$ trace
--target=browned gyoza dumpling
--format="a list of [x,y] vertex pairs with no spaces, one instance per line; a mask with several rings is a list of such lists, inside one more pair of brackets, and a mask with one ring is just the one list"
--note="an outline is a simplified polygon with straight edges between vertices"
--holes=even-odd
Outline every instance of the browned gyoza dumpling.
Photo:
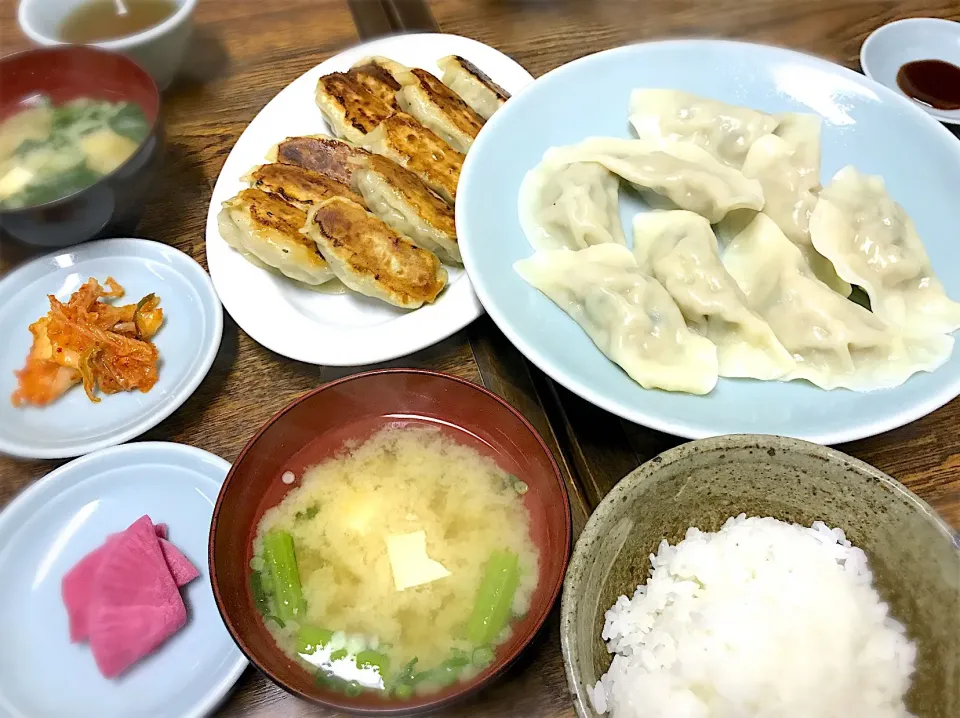
[[[331,138],[314,136],[291,138],[279,144],[273,154],[278,160],[326,175],[332,183],[347,185],[360,195],[351,199],[365,206],[382,221],[423,248],[433,251],[446,261],[461,262],[461,257],[457,239],[453,210],[421,182],[418,177],[391,160]],[[339,196],[348,196],[340,191]]]
[[439,60],[438,64],[443,72],[442,81],[472,108],[482,119],[487,120],[510,98],[510,94],[472,63],[460,56],[450,55]]
[[359,204],[337,197],[326,201],[313,210],[309,216],[305,232],[317,245],[334,273],[345,285],[358,292],[406,309],[414,309],[435,300],[446,284],[447,274],[436,255],[397,233]]
[[246,189],[223,204],[218,220],[221,235],[226,242],[256,266],[273,269],[292,279],[311,285],[320,285],[332,279],[334,274],[314,243],[300,233],[306,221],[306,213],[277,196],[258,189]]

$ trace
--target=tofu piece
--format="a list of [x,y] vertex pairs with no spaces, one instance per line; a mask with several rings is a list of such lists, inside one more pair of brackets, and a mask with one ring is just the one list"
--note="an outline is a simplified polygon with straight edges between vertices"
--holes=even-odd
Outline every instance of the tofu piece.
[[388,158],[409,170],[452,207],[455,206],[456,190],[465,157],[411,116],[404,113],[396,113],[382,122],[376,129],[366,135],[362,147]]
[[435,133],[458,152],[467,153],[475,138],[483,127],[484,119],[475,112],[457,95],[432,74],[419,68],[413,68],[410,72],[414,80],[405,84],[397,95],[397,101],[403,110],[418,120],[422,125]]
[[79,142],[80,147],[85,156],[87,165],[90,169],[102,175],[111,173],[130,158],[137,150],[138,144],[129,138],[105,128],[94,131],[80,137]]
[[442,82],[462,99],[483,119],[487,120],[510,98],[510,94],[476,66],[461,56],[452,55],[439,59],[438,64],[443,72]]
[[315,101],[327,121],[335,133],[340,137],[356,143],[362,142],[367,134],[380,125],[382,121],[393,114],[395,110],[344,73],[332,73],[319,78],[315,94]]
[[428,557],[426,551],[426,536],[423,530],[412,533],[386,536],[386,541],[388,556],[391,566],[396,590],[401,591],[438,580],[451,575],[450,571],[438,562]]
[[335,275],[347,286],[355,291],[405,309],[415,309],[434,301],[447,283],[447,274],[436,255],[399,234],[360,205],[347,199],[337,197],[325,201],[310,212],[305,233],[314,241]]
[[277,196],[298,208],[305,211],[332,197],[341,196],[359,203],[363,203],[363,198],[346,184],[320,173],[292,164],[271,163],[262,165],[253,169],[244,178],[252,187]]
[[334,277],[334,273],[313,242],[300,232],[308,217],[305,212],[280,198],[259,189],[246,189],[224,203],[217,220],[222,238],[254,265],[275,270],[292,279],[314,286],[325,283]]
[[3,200],[19,192],[31,182],[35,175],[31,170],[19,165],[15,165],[0,177],[0,200]]
[[282,161],[313,169],[328,176],[331,182],[342,183],[361,195],[352,199],[366,208],[392,228],[420,246],[437,254],[442,260],[457,263],[462,262],[456,235],[454,211],[415,175],[391,160],[371,153],[338,140],[316,136],[312,137],[290,138],[277,146],[275,156]]

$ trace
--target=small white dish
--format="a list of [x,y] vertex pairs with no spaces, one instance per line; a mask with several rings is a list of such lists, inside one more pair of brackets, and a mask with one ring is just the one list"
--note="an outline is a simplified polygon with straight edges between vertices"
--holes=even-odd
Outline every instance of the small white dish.
[[[143,67],[152,77],[161,91],[169,86],[181,64],[192,29],[193,13],[198,0],[174,0],[178,7],[174,14],[159,24],[134,35],[90,44],[98,48],[119,52],[130,57]],[[67,16],[78,6],[85,4],[90,0],[20,0],[18,19],[21,30],[33,42],[42,46],[68,44],[59,38],[60,27]]]
[[[218,705],[248,664],[221,621],[212,592],[207,559],[207,546],[213,507],[230,465],[223,459],[193,447],[171,443],[143,442],[112,448],[85,456],[58,468],[27,489],[0,514],[0,573],[4,578],[0,602],[0,716],[14,718],[60,718],[66,716],[181,718],[206,716]],[[181,590],[188,612],[188,624],[155,651],[114,681],[100,676],[87,643],[70,643],[67,616],[61,597],[61,579],[83,556],[103,544],[108,534],[121,531],[146,513],[154,522],[168,524],[169,537],[201,574]]]
[[[194,392],[208,372],[220,346],[222,331],[222,310],[209,277],[195,261],[177,249],[156,242],[139,239],[112,239],[87,243],[33,260],[0,281],[0,402],[0,453],[29,458],[71,458],[126,441],[153,427],[174,412]],[[9,399],[17,384],[14,371],[22,368],[33,340],[27,327],[49,311],[48,293],[63,301],[92,276],[102,283],[111,275],[127,291],[121,302],[135,302],[150,292],[160,296],[165,321],[154,339],[160,355],[159,380],[148,393],[128,392],[101,396],[100,404],[91,403],[80,386],[73,387],[61,398],[44,407],[15,408]]]
[[224,164],[212,195],[206,230],[206,251],[210,274],[223,305],[241,328],[257,342],[283,356],[317,365],[354,366],[381,362],[412,353],[445,339],[481,315],[483,310],[463,269],[445,264],[450,279],[436,303],[409,312],[354,293],[334,295],[307,289],[290,280],[251,265],[221,238],[216,220],[222,203],[245,187],[239,178],[253,167],[266,161],[264,156],[272,146],[292,135],[333,134],[313,100],[318,78],[326,73],[348,70],[355,62],[370,55],[382,55],[409,66],[419,67],[441,76],[437,60],[449,54],[461,55],[475,64],[505,89],[514,94],[531,82],[533,77],[516,62],[489,46],[463,37],[440,34],[408,34],[386,38],[351,48],[318,65],[291,83],[264,107],[242,134]]
[[[960,23],[944,19],[930,18],[911,18],[893,22],[880,27],[869,36],[861,47],[860,60],[863,71],[870,78],[907,97],[897,84],[897,73],[904,64],[914,61],[931,59],[944,61],[960,66]],[[942,122],[960,125],[960,110],[940,110],[908,98],[928,113]]]

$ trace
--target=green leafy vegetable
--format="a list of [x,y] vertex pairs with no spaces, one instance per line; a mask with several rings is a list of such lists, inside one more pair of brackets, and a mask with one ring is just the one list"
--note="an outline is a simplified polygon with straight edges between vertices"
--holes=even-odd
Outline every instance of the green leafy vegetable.
[[514,596],[519,584],[519,561],[516,553],[508,550],[494,550],[485,567],[483,577],[476,597],[473,611],[467,625],[466,636],[474,645],[481,646],[492,644],[506,626],[511,614],[511,608]]
[[297,637],[297,652],[304,654],[312,654],[329,643],[333,636],[333,632],[329,630],[305,624],[300,627]]
[[319,511],[319,507],[315,506],[311,506],[304,510],[300,511],[295,514],[295,520],[298,521],[311,520],[317,515]]
[[358,653],[356,659],[357,666],[361,668],[368,666],[376,667],[381,676],[387,676],[389,669],[389,658],[386,654],[371,650],[363,650]]
[[149,133],[150,127],[146,117],[139,107],[131,103],[123,103],[117,112],[109,119],[107,124],[113,131],[130,139],[138,144],[144,140]]
[[263,557],[265,569],[270,573],[275,615],[285,623],[289,621],[302,618],[306,612],[306,604],[303,597],[292,535],[283,531],[270,531],[263,538]]

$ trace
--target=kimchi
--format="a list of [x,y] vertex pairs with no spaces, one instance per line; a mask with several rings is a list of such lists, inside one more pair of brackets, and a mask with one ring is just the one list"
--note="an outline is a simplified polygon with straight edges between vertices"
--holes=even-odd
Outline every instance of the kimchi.
[[100,300],[120,298],[125,294],[123,288],[110,276],[103,286],[92,277],[64,303],[49,294],[50,311],[29,327],[34,340],[24,368],[16,373],[19,386],[10,398],[15,406],[33,405],[42,406],[54,401],[76,384],[81,383],[90,401],[98,403],[97,390],[105,394],[136,390],[147,393],[158,380],[158,350],[151,340],[162,324],[163,316],[159,297],[150,293],[135,304],[115,305]]

